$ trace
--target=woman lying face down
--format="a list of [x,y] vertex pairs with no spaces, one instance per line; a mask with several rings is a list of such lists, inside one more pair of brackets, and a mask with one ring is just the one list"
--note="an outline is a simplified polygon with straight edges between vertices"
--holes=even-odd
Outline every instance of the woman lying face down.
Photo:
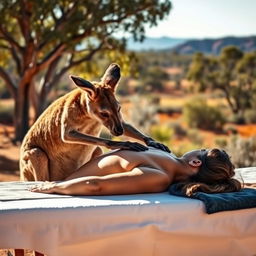
[[103,195],[149,193],[153,193],[166,191],[171,183],[179,183],[184,193],[189,196],[198,191],[210,193],[227,192],[239,191],[241,188],[241,183],[237,180],[233,178],[234,174],[234,165],[231,163],[230,158],[224,150],[218,149],[209,149],[194,150],[186,153],[179,158],[174,155],[154,148],[149,148],[148,150],[139,152],[124,150],[118,150],[107,153],[93,159],[81,167],[74,173],[63,181],[53,182],[45,182],[30,189],[33,192],[50,193],[54,193],[70,195]]

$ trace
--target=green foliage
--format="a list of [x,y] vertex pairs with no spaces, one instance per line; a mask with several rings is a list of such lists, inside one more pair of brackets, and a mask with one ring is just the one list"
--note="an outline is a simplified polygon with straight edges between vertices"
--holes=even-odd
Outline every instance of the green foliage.
[[228,143],[226,138],[222,138],[220,137],[215,139],[215,143],[218,147],[223,148],[225,148],[227,146],[227,142]]
[[[16,119],[16,139],[21,140],[29,127],[29,107],[30,103],[28,94],[33,83],[35,84],[37,95],[34,95],[38,103],[34,113],[38,116],[44,108],[47,97],[53,87],[57,85],[64,74],[80,65],[98,78],[100,70],[101,73],[111,61],[119,61],[126,73],[133,54],[125,54],[126,37],[131,36],[139,42],[145,38],[145,26],[156,26],[159,20],[164,19],[171,9],[171,2],[167,0],[144,0],[116,1],[108,0],[104,1],[84,0],[44,0],[40,1],[28,0],[0,0],[0,77],[5,83],[10,93],[15,99],[17,106],[15,110]],[[102,63],[97,64],[94,59],[96,54],[104,54],[103,59],[108,63],[104,65],[104,69],[99,68]],[[76,69],[77,73],[85,71]]]
[[[191,61],[191,56],[180,55],[174,52],[168,51],[145,51],[136,53],[137,57],[136,64],[137,72],[132,75],[140,80],[138,91],[142,93],[153,91],[164,91],[164,83],[169,80],[174,80],[179,88],[180,82],[185,75],[185,73]],[[176,67],[180,67],[180,72],[177,74],[170,74],[165,71],[165,67]]]
[[151,137],[152,137],[156,140],[161,142],[167,145],[169,145],[171,139],[173,135],[173,131],[170,127],[162,125],[156,125],[151,128],[150,133]]
[[256,109],[249,109],[245,111],[244,116],[245,122],[249,124],[256,124]]
[[172,66],[177,67],[187,68],[191,62],[192,58],[190,55],[181,55],[175,52],[174,52],[167,50],[165,51],[146,51],[138,52],[137,54],[139,61],[139,69],[142,70],[143,68],[147,68],[149,66],[157,66],[168,67]]
[[228,117],[228,121],[235,124],[244,124],[245,122],[245,120],[244,115],[243,115],[240,113],[236,114],[238,113],[234,113],[232,114]]
[[202,145],[198,145],[193,143],[184,142],[184,143],[177,145],[171,145],[170,148],[172,150],[172,154],[173,153],[177,156],[181,156],[187,152],[193,150],[202,148]]
[[247,167],[256,166],[256,137],[244,138],[239,137],[237,136],[233,136],[229,142],[226,148],[227,152],[231,155],[231,159],[232,161],[236,167]]
[[181,124],[177,122],[173,122],[169,124],[169,125],[173,131],[173,137],[177,138],[175,139],[180,139],[185,137],[186,135],[187,137],[187,131],[183,128]]
[[187,136],[192,143],[196,145],[202,145],[203,143],[203,138],[200,134],[200,131],[197,129],[189,129],[187,133]]
[[223,126],[225,123],[225,119],[222,113],[219,109],[215,107],[209,106],[205,100],[201,98],[194,98],[194,99],[186,103],[184,107],[184,111],[183,113],[186,121],[190,127],[195,128],[199,128],[209,130],[222,130]]
[[234,135],[238,133],[237,128],[232,124],[228,124],[230,125],[226,125],[224,129],[224,132],[229,135],[232,134],[230,135]]
[[187,78],[195,84],[196,91],[214,90],[218,89],[222,92],[232,112],[235,114],[243,115],[246,109],[250,109],[254,101],[254,98],[256,94],[256,89],[254,85],[256,82],[256,52],[250,53],[244,53],[234,46],[228,46],[222,50],[220,56],[214,57],[210,56],[206,56],[201,53],[195,54],[187,74]]
[[169,79],[169,75],[161,68],[157,66],[151,66],[144,69],[143,68],[141,73],[140,71],[140,78],[139,76],[140,84],[139,89],[138,89],[140,93],[149,92],[159,91],[163,91],[164,85],[164,81],[168,80]]

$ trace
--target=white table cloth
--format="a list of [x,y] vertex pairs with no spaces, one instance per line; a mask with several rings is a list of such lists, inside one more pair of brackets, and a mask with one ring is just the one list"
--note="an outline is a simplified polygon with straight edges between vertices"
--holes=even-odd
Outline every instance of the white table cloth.
[[[221,212],[209,215],[205,213],[203,202],[197,200],[173,196],[166,193],[130,195],[120,196],[88,196],[78,197],[55,195],[48,195],[29,192],[26,188],[34,182],[1,182],[0,187],[0,248],[23,248],[35,250],[51,256],[96,256],[100,255],[123,256],[169,256],[173,255],[182,256],[204,255],[211,256],[251,256],[256,255],[256,208]],[[246,182],[256,182],[256,168],[243,169],[243,177]]]

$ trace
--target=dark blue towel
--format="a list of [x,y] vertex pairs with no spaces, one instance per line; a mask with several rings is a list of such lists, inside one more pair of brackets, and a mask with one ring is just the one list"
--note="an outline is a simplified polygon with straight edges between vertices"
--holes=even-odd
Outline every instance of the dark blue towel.
[[[209,194],[202,192],[197,192],[190,197],[190,198],[202,200],[205,205],[207,214],[210,214],[222,211],[233,210],[243,209],[256,207],[256,189],[246,188],[245,188],[238,192],[221,193]],[[180,189],[178,185],[179,184],[174,184],[169,187],[169,193],[178,196],[182,196],[187,197]]]

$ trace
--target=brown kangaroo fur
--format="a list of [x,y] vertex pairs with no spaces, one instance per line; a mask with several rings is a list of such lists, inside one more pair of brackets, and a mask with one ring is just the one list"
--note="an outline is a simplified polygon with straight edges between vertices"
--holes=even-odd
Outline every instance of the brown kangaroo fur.
[[[78,77],[69,76],[78,87],[54,102],[47,108],[29,130],[25,137],[21,146],[20,155],[20,174],[21,180],[32,181],[45,181],[62,180],[73,173],[80,167],[91,159],[101,154],[103,150],[98,146],[104,146],[110,149],[116,149],[118,148],[136,150],[147,150],[145,146],[135,142],[121,141],[113,141],[105,139],[99,137],[103,125],[115,136],[126,135],[142,141],[149,145],[155,141],[151,138],[144,135],[128,124],[123,121],[120,111],[120,105],[116,99],[114,92],[120,77],[120,67],[116,64],[111,64],[105,73],[100,82],[90,82]],[[157,143],[152,146],[157,147]]]

